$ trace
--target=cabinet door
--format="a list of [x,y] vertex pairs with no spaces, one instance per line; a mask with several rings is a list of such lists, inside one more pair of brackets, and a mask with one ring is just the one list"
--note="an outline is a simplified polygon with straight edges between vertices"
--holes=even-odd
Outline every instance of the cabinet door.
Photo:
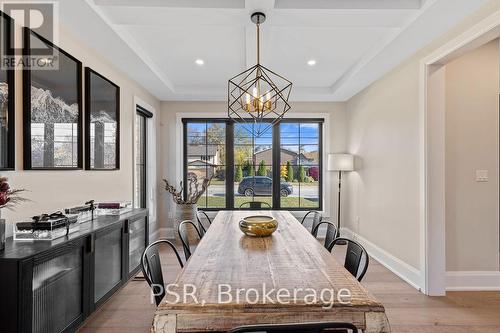
[[48,256],[35,258],[33,268],[32,295],[32,332],[62,332],[66,329],[75,325],[83,321],[84,313],[84,289],[88,288],[87,281],[84,277],[86,257],[85,247],[83,241],[77,243],[69,244]]
[[143,251],[145,250],[147,237],[147,221],[146,217],[145,217],[129,222],[129,227],[128,231],[129,235],[128,252],[128,274],[132,273],[139,267]]
[[101,303],[119,287],[122,281],[122,255],[123,243],[122,245],[123,229],[121,223],[118,227],[95,234],[94,247],[94,289],[93,301],[96,305]]

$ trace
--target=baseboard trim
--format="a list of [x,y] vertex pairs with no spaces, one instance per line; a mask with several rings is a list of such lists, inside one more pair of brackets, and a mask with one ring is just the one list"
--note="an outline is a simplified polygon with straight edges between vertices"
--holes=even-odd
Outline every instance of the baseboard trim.
[[385,267],[409,284],[417,290],[421,291],[421,283],[422,279],[420,271],[412,266],[406,263],[359,235],[347,228],[342,228],[341,231],[342,235],[355,240],[365,247],[371,257],[372,257]]
[[446,291],[500,291],[500,271],[448,271],[446,274]]

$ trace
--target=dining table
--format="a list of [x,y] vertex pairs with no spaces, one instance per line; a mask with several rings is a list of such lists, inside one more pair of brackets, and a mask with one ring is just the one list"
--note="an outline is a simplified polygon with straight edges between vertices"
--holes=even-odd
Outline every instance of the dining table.
[[[166,285],[166,295],[156,310],[152,326],[152,332],[163,333],[186,332],[225,332],[233,328],[244,325],[322,322],[348,322],[367,333],[390,333],[390,327],[383,305],[359,282],[337,260],[289,211],[226,211],[219,211],[190,258],[173,283]],[[245,235],[239,228],[239,223],[243,218],[256,215],[270,216],[279,222],[277,230],[270,237],[253,237]]]

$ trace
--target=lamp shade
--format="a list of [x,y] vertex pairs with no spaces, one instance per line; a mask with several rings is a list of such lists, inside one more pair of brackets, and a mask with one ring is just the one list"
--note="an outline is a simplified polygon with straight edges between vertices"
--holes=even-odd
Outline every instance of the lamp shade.
[[328,171],[353,171],[354,169],[354,156],[349,154],[329,154],[328,157]]

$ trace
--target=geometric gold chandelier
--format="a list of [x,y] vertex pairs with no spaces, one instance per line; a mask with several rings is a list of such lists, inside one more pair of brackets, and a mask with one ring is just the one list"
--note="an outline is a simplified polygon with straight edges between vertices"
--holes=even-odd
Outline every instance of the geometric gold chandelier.
[[288,102],[292,86],[292,82],[268,69],[260,64],[260,24],[264,22],[266,18],[265,14],[257,12],[251,15],[252,22],[256,24],[257,30],[257,64],[230,79],[228,83],[228,117],[239,123],[245,124],[244,128],[251,132],[255,137],[259,137],[266,132],[282,119],[286,113],[291,108]]

